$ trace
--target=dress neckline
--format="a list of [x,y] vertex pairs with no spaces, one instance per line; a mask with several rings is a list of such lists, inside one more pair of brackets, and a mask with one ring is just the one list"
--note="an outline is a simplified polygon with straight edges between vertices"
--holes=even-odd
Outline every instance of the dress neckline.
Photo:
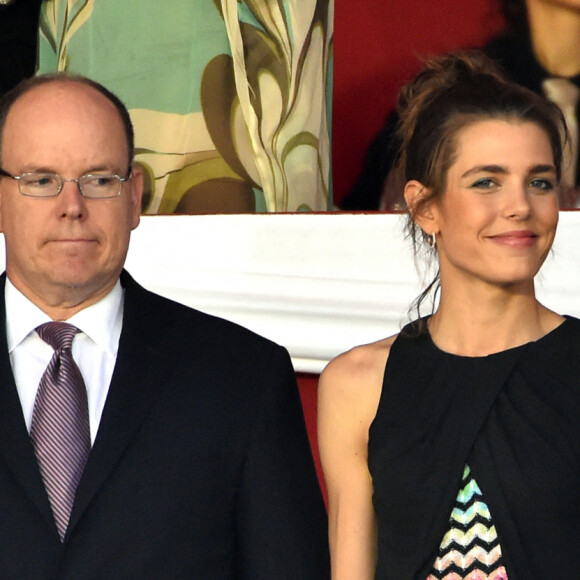
[[565,318],[559,325],[539,338],[535,340],[524,343],[520,345],[485,355],[473,356],[459,354],[450,352],[443,349],[438,346],[433,339],[429,330],[428,323],[429,316],[422,318],[423,328],[421,333],[427,340],[433,350],[445,356],[457,359],[470,361],[485,360],[489,360],[494,357],[500,357],[504,355],[517,352],[531,345],[537,345],[544,344],[555,338],[564,327],[568,326],[571,317],[568,315],[561,315]]

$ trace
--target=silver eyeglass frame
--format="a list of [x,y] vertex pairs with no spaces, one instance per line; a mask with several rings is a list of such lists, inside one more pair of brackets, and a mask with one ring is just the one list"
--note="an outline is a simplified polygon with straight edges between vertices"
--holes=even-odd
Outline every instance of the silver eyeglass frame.
[[[27,172],[17,175],[13,175],[0,167],[0,177],[7,177],[17,181],[20,194],[26,197],[39,198],[37,199],[57,197],[61,192],[66,182],[75,182],[81,195],[87,199],[112,199],[120,196],[123,188],[123,184],[132,178],[132,168],[130,168],[127,176],[123,178],[117,174],[85,174],[78,178],[64,178],[58,174],[53,172]],[[59,184],[56,193],[49,195],[31,195],[22,191],[21,182],[20,180],[29,175],[44,175],[58,177]],[[81,181],[93,177],[114,177],[118,179],[120,183],[119,191],[115,195],[103,196],[96,196],[86,195],[82,187]]]

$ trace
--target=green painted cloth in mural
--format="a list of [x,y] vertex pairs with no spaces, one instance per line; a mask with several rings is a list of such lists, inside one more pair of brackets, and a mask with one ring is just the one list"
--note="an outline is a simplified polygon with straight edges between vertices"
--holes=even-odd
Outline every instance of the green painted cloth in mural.
[[239,2],[235,0],[169,0],[163,3],[156,0],[45,0],[40,21],[38,73],[62,70],[83,74],[107,86],[128,105],[135,127],[137,161],[144,170],[146,186],[143,211],[147,213],[214,213],[225,212],[326,210],[333,206],[330,191],[329,91],[332,38],[332,0],[302,0],[299,11],[289,0],[268,0]]

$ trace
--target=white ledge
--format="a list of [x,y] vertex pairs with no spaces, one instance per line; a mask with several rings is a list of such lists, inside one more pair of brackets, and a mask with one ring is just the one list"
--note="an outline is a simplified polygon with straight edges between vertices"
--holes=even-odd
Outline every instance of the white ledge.
[[[175,216],[146,216],[133,236],[126,268],[146,287],[183,303],[237,322],[287,347],[297,371],[318,373],[331,358],[355,345],[375,340],[396,333],[405,322],[410,304],[420,292],[421,280],[416,270],[410,244],[403,236],[403,216],[391,214],[274,214]],[[543,302],[554,310],[580,316],[580,212],[561,212],[560,226],[555,246],[538,280],[538,294]]]
[[[391,214],[304,213],[300,214],[205,215],[201,216],[144,216],[132,237],[126,268],[147,288],[190,306],[237,322],[287,347],[297,371],[319,373],[330,359],[353,346],[385,337],[397,332],[406,321],[408,308],[421,289],[410,245],[404,237],[402,216]],[[580,211],[560,212],[560,224],[554,248],[538,277],[537,290],[540,300],[555,311],[580,316]],[[0,266],[4,265],[4,247],[0,243]]]

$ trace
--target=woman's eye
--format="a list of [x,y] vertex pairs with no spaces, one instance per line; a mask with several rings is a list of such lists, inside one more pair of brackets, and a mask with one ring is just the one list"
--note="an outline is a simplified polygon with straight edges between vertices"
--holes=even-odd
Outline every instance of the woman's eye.
[[493,187],[497,185],[493,179],[491,178],[481,178],[477,180],[471,185],[472,188],[483,189],[488,189]]
[[534,179],[530,182],[530,186],[535,189],[539,189],[543,191],[554,191],[554,185],[552,181],[548,179],[542,178],[537,178],[539,179]]

